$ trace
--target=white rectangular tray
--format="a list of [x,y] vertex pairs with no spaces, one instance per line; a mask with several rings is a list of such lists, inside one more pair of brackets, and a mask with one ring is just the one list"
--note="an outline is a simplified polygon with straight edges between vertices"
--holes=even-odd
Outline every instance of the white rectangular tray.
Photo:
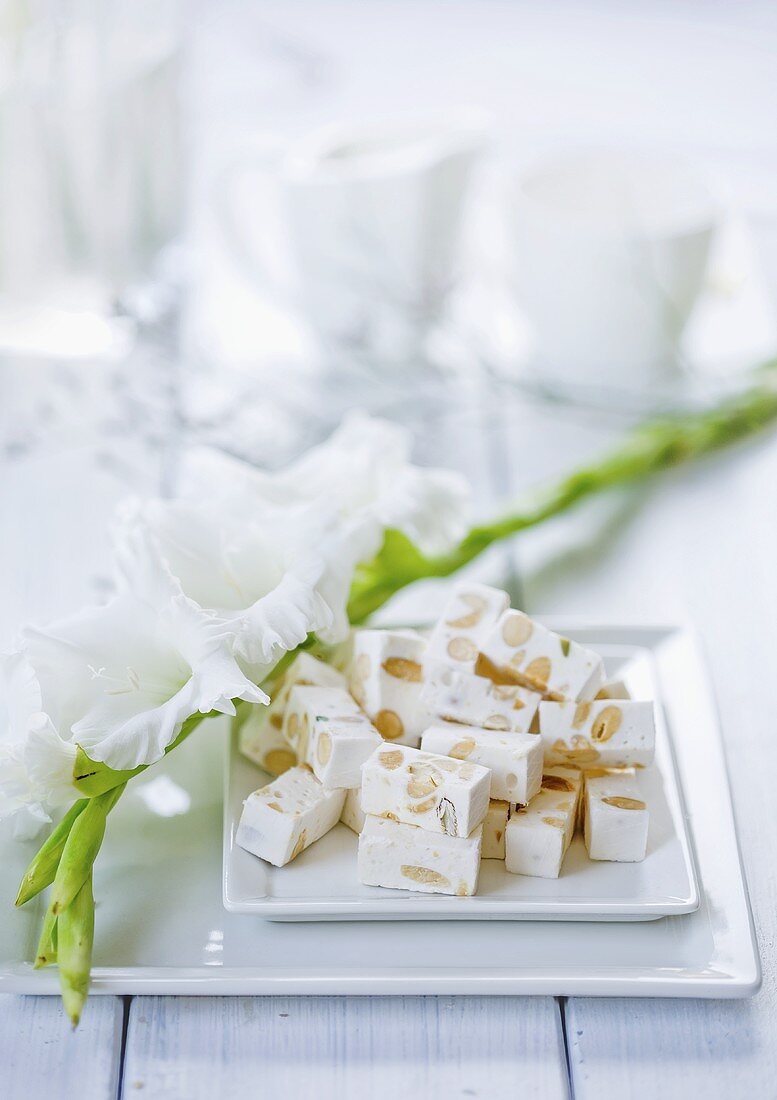
[[631,920],[646,920],[692,912],[699,906],[699,893],[683,801],[677,777],[671,739],[683,736],[683,729],[671,729],[665,721],[653,656],[644,646],[586,641],[604,657],[608,676],[624,678],[634,698],[656,700],[657,734],[655,765],[640,774],[639,781],[651,812],[647,856],[642,863],[610,863],[589,861],[581,836],[573,842],[557,881],[507,874],[503,860],[483,860],[477,894],[466,898],[363,886],[358,882],[356,866],[357,836],[341,824],[286,867],[276,868],[241,849],[234,841],[245,797],[272,778],[240,755],[234,735],[226,771],[224,814],[224,904],[230,912],[251,913],[274,920]]
[[[711,692],[693,635],[675,628],[578,626],[577,635],[605,644],[642,646],[652,654],[670,727],[684,730],[675,747],[700,874],[702,905],[692,914],[636,923],[522,922],[361,922],[277,923],[225,912],[221,899],[222,825],[221,768],[224,748],[218,724],[197,733],[144,781],[134,781],[112,816],[96,873],[97,917],[93,992],[120,994],[505,994],[742,997],[754,993],[760,982],[760,969],[736,839],[723,754]],[[56,972],[31,968],[41,915],[34,905],[16,912],[12,906],[18,880],[34,847],[14,844],[6,831],[0,832],[0,992],[45,994],[58,992]]]

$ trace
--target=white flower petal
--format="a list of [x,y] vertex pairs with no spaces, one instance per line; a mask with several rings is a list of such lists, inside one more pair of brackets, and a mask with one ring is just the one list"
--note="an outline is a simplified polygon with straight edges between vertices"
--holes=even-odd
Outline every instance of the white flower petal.
[[217,620],[234,633],[234,652],[249,665],[272,667],[283,653],[296,647],[311,633],[330,626],[333,616],[317,587],[326,564],[315,548],[330,516],[318,509],[246,510],[240,518],[231,511],[158,501],[124,507],[120,522],[116,553],[126,586],[153,605],[160,601],[160,574],[176,584],[191,613]]
[[383,538],[383,529],[377,521],[370,519],[346,525],[342,523],[336,532],[329,535],[322,544],[322,550],[330,565],[318,587],[327,604],[334,612],[331,625],[319,631],[319,637],[327,644],[337,644],[348,636],[350,625],[347,613],[348,600],[355,570],[358,564],[374,557],[380,549]]
[[73,742],[63,739],[48,721],[42,728],[30,730],[24,748],[24,757],[26,772],[41,802],[48,807],[63,807],[79,797],[79,793],[73,781],[76,758],[76,746]]
[[471,496],[468,484],[454,472],[442,470],[424,470],[409,466],[396,476],[391,493],[384,493],[376,505],[376,514],[385,528],[395,528],[401,531],[424,553],[430,555],[444,554],[459,543],[468,530]]
[[182,595],[175,595],[156,609],[125,591],[104,608],[90,609],[43,630],[28,630],[24,636],[25,653],[38,672],[45,709],[91,757],[121,771],[157,761],[191,715],[212,710],[228,711],[235,697],[263,703],[268,697],[244,675],[231,651],[232,637],[224,623],[204,614]]
[[309,450],[292,464],[276,472],[264,472],[228,456],[209,456],[208,471],[201,474],[194,492],[228,501],[231,507],[248,511],[253,505],[287,509],[299,504],[325,505],[330,514],[344,520],[372,518],[402,531],[426,553],[442,553],[452,548],[469,529],[471,494],[467,480],[452,471],[414,466],[410,461],[410,436],[402,426],[353,411],[326,442]]
[[21,654],[17,653],[4,658],[2,663],[4,716],[0,730],[0,819],[13,817],[15,836],[22,838],[33,837],[50,819],[50,810],[65,805],[78,796],[73,783],[73,767],[76,751],[75,746],[62,739],[41,707],[41,693],[34,670]]
[[[415,467],[409,462],[410,442],[408,433],[398,425],[353,413],[325,443],[314,448],[283,470],[267,473],[225,456],[210,455],[208,472],[197,488],[200,498],[219,500],[230,525],[250,526],[250,516],[280,544],[313,547],[324,565],[315,589],[329,610],[329,622],[310,627],[326,641],[340,641],[347,629],[347,601],[356,565],[373,557],[380,548],[386,528],[398,528],[426,554],[440,554],[449,550],[463,537],[469,525],[470,492],[464,479],[448,471]],[[175,575],[188,577],[182,586],[204,606],[221,607],[214,592],[194,591],[187,569],[190,558],[182,550],[194,533],[177,538],[174,555],[169,548],[169,527],[165,527],[166,557]],[[261,641],[268,623],[259,607],[254,616],[245,616],[255,643],[249,647],[243,637],[240,652],[254,660],[273,651]],[[246,575],[245,566],[232,565],[230,573],[238,578]],[[221,548],[222,557],[231,561],[230,553]],[[299,632],[291,631],[286,636],[290,641]],[[310,622],[316,618],[308,604]]]
[[314,586],[319,582],[322,570],[317,562],[314,569],[315,579],[305,576],[304,565],[286,574],[276,588],[244,611],[238,621],[235,645],[237,654],[249,663],[271,667],[283,653],[294,649],[304,641],[309,633],[325,631],[333,623],[333,615],[324,597]]
[[15,739],[23,737],[32,723],[40,724],[41,718],[45,719],[41,712],[43,707],[40,686],[33,668],[20,652],[16,652],[2,656],[3,701],[5,713],[1,721],[0,730],[4,730],[6,739]]
[[120,708],[107,695],[96,699],[91,709],[73,728],[74,738],[92,760],[105,763],[117,770],[131,770],[143,763],[151,763],[163,757],[165,749],[177,736],[184,721],[198,709],[193,702],[194,688],[190,681],[169,699],[153,706],[132,699],[121,701],[125,704]]

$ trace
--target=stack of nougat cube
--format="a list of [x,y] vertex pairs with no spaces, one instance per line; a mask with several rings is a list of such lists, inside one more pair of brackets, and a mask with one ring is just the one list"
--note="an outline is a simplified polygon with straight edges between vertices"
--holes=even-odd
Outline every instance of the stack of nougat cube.
[[550,630],[509,605],[508,594],[482,584],[459,582],[428,637],[412,630],[356,629],[343,672],[303,652],[296,657],[266,708],[254,708],[239,732],[240,751],[277,777],[246,800],[237,836],[237,843],[261,858],[282,867],[340,821],[358,834],[358,878],[365,885],[470,896],[476,891],[481,858],[503,860],[510,874],[557,878],[576,828],[581,827],[590,859],[633,862],[646,855],[649,813],[640,784],[640,771],[653,761],[655,738],[654,705],[632,699],[622,681],[607,682],[599,654]]

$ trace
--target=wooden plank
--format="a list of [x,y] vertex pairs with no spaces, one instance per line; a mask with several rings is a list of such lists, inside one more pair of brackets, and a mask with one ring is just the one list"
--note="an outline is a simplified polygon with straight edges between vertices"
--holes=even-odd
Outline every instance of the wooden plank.
[[[668,1098],[687,1094],[689,1080],[711,1100],[732,1095],[764,1095],[764,1085],[777,1075],[777,1052],[773,1040],[777,1014],[776,968],[771,945],[777,934],[777,871],[773,857],[777,839],[772,776],[777,768],[773,718],[777,704],[777,681],[774,675],[773,609],[777,600],[777,532],[771,503],[777,481],[777,439],[768,436],[664,477],[653,485],[618,494],[519,542],[529,608],[624,621],[690,620],[698,630],[710,664],[727,746],[735,813],[763,957],[764,989],[750,1002],[643,1002],[635,1000],[570,1000],[566,1015],[574,1091],[578,1100],[596,1096],[643,1097],[659,1089]],[[558,428],[537,434],[536,447],[554,449],[570,467],[595,448],[578,426],[572,454]]]
[[[105,598],[111,587],[110,522],[116,502],[129,492],[158,492],[163,449],[164,401],[159,400],[156,421],[150,410],[150,396],[164,383],[156,363],[141,365],[134,361],[111,367],[100,365],[3,363],[3,407],[0,416],[0,513],[4,518],[5,537],[0,542],[0,649],[10,648],[20,626],[29,621],[41,623]],[[91,997],[77,1031],[73,1034],[57,997],[5,997],[0,997],[0,1096],[5,1100],[36,1100],[37,1096],[66,1100],[76,1096],[112,1100],[117,1094],[122,1050],[124,1005],[119,997]],[[128,386],[139,387],[134,400],[128,400]],[[101,934],[98,907],[97,938]]]
[[686,1100],[690,1090],[706,1099],[773,1096],[777,1064],[774,1039],[776,1021],[762,1002],[574,999],[565,1006],[573,1090],[576,1100],[587,1100],[594,1097],[617,1097],[621,1100],[637,1100],[660,1095],[661,1100]]
[[116,1100],[118,1090],[124,1010],[122,999],[115,997],[93,997],[89,1002],[77,1031],[73,1032],[57,997],[14,997],[0,995],[0,1094],[4,1100],[72,1100],[75,1096],[95,1100]]
[[143,1089],[142,1094],[173,1099],[302,1096],[312,1090],[317,1096],[353,1100],[418,1100],[434,1095],[491,1097],[519,1092],[522,1097],[549,1100],[567,1096],[567,1073],[557,1004],[549,998],[313,997],[309,998],[138,998],[132,1001],[123,1081],[124,1097]]

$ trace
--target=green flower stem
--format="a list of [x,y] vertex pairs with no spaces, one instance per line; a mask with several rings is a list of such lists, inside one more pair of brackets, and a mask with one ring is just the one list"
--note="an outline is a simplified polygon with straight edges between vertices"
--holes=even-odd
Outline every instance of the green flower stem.
[[58,937],[57,928],[58,918],[50,905],[45,914],[34,965],[35,969],[50,965],[57,961],[57,941]]
[[75,1029],[78,1024],[88,994],[94,934],[94,904],[91,867],[85,880],[70,905],[59,914],[57,922],[57,956],[61,994],[66,1011]]
[[[91,798],[104,794],[116,787],[125,785],[130,779],[143,772],[152,765],[141,765],[135,769],[124,771],[114,770],[104,763],[92,761],[79,745],[77,750],[74,768],[74,784],[79,792],[87,798]],[[205,719],[215,716],[219,713],[214,711],[207,714],[195,714],[185,721],[178,735],[165,750],[165,755],[172,751],[187,738],[192,731]]]
[[16,902],[17,906],[25,904],[53,882],[67,838],[74,823],[87,804],[87,799],[81,799],[74,804],[45,841],[29,865],[22,879]]
[[467,564],[493,543],[537,525],[597,493],[646,478],[655,473],[702,456],[754,434],[777,420],[777,363],[771,363],[755,373],[760,381],[745,393],[725,400],[711,410],[652,421],[638,427],[611,454],[531,494],[503,517],[473,529],[450,554],[434,558],[425,557],[399,531],[389,531],[378,557],[358,571],[349,602],[349,621],[360,624],[400,589],[422,578],[448,576]]
[[61,915],[71,904],[91,873],[93,865],[103,840],[106,826],[107,816],[123,792],[124,784],[90,800],[88,804],[74,822],[65,844],[53,884],[50,907],[54,915]]

